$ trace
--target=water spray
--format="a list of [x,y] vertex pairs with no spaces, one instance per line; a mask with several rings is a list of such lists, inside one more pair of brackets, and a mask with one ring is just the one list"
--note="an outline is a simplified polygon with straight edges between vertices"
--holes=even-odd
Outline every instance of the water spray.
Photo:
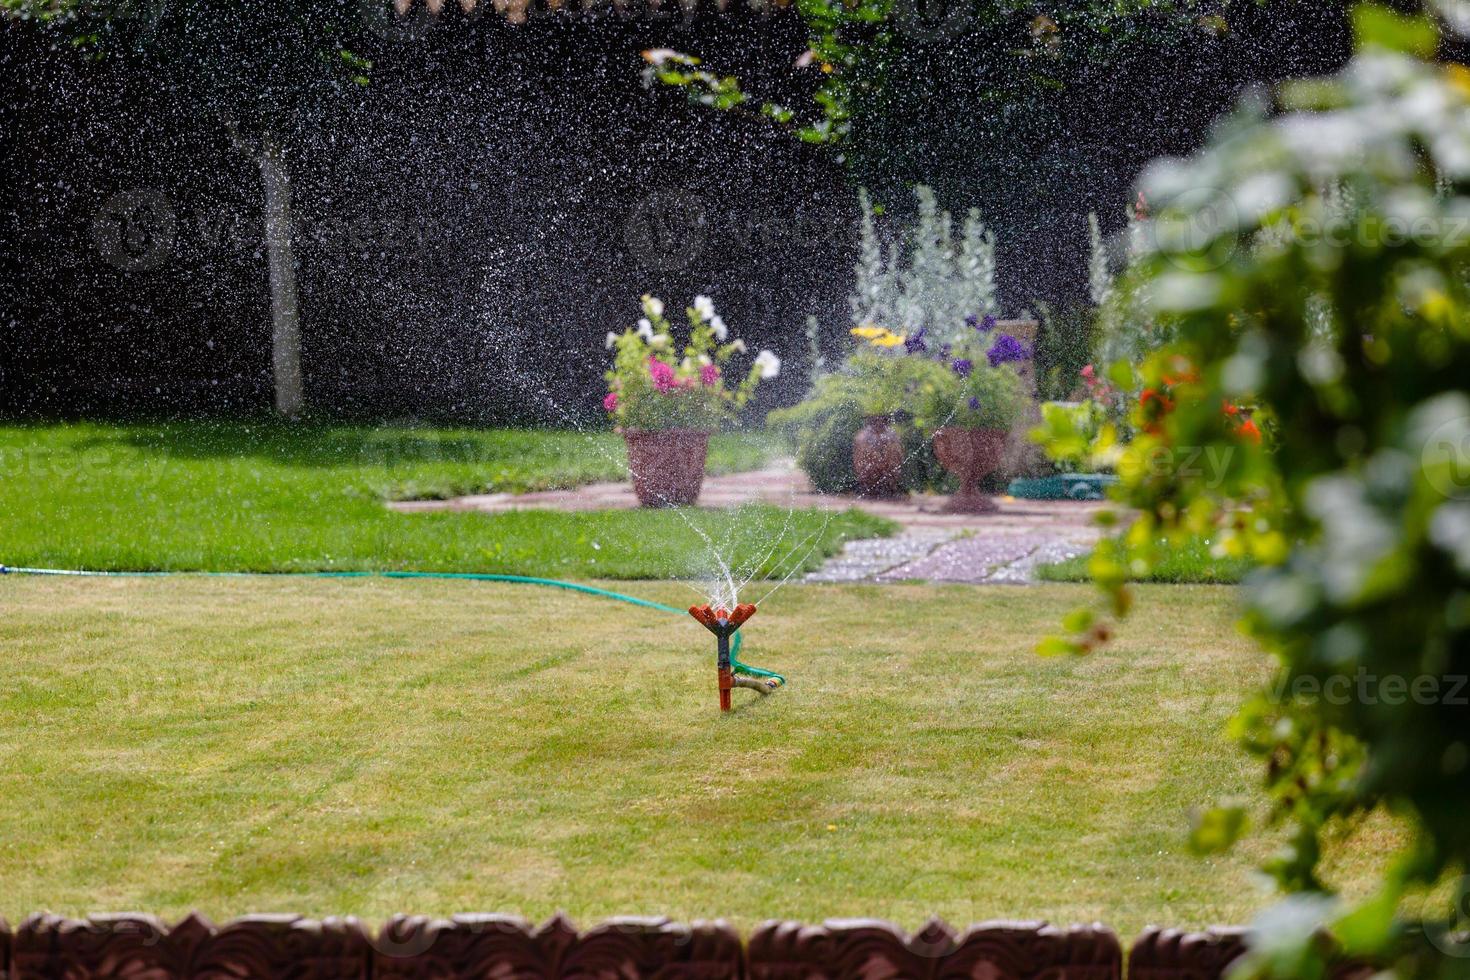
[[[689,614],[716,636],[717,646],[717,664],[720,710],[725,713],[731,710],[731,691],[736,686],[754,690],[763,695],[769,694],[784,684],[784,678],[776,674],[740,663],[737,656],[740,643],[738,632],[741,626],[757,612],[754,604],[737,604],[732,612],[721,606],[713,608],[706,604],[689,607]],[[732,635],[735,639],[734,648],[731,643]]]

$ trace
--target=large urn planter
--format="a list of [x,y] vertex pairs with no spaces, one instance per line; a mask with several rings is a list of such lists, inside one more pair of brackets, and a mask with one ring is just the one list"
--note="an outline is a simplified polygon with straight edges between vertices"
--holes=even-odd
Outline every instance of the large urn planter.
[[863,496],[871,498],[896,498],[904,496],[901,480],[904,456],[901,436],[891,427],[888,416],[874,415],[867,417],[865,426],[855,435],[853,442],[853,467],[859,491]]
[[945,509],[951,513],[975,514],[996,512],[998,506],[990,495],[980,489],[981,481],[1001,465],[1006,450],[1008,431],[1003,429],[978,429],[955,427],[944,427],[937,430],[933,442],[936,456],[941,464],[960,481],[960,489],[951,498]]
[[671,429],[667,430],[626,430],[622,432],[627,448],[628,462],[635,493],[641,505],[647,507],[688,506],[696,503],[702,487],[707,459],[710,432],[701,430]]

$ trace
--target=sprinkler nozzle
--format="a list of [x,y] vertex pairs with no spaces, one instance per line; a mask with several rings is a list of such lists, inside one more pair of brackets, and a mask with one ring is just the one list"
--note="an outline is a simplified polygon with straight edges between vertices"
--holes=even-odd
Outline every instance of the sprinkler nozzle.
[[713,608],[707,604],[702,606],[690,606],[690,615],[712,632],[717,640],[717,662],[720,705],[722,713],[731,710],[731,690],[736,684],[731,664],[730,637],[757,611],[754,604],[739,604],[731,611],[721,606]]
[[691,606],[688,613],[718,637],[731,635],[756,613],[756,606],[752,604],[737,604],[733,611],[727,610],[722,606],[712,608],[709,604],[701,606]]

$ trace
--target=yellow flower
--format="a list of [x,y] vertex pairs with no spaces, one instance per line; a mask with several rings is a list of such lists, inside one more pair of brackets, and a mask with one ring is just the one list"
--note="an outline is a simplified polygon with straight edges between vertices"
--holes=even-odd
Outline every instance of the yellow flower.
[[883,335],[872,339],[870,343],[875,346],[885,348],[892,348],[903,344],[906,338],[902,335],[898,335],[885,331]]
[[1458,64],[1450,64],[1445,70],[1449,83],[1459,91],[1462,96],[1470,96],[1470,69]]
[[885,329],[872,324],[865,324],[850,330],[851,335],[861,338],[869,339],[881,336],[887,332]]

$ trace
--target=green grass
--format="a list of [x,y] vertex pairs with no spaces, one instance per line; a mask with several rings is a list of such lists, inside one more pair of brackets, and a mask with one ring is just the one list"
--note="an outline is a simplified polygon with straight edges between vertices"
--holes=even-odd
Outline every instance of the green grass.
[[[412,569],[609,578],[694,578],[712,575],[719,558],[778,577],[796,567],[813,567],[848,539],[890,533],[891,524],[856,512],[834,515],[757,506],[730,511],[563,513],[532,511],[495,515],[468,513],[397,514],[386,509],[384,499],[494,490],[516,491],[626,478],[620,439],[611,433],[410,429],[242,424],[105,425],[87,424],[0,427],[0,562],[11,565],[119,570],[225,570],[272,571]],[[711,467],[715,472],[756,467],[767,460],[766,443],[754,437],[720,436],[712,444]],[[766,544],[784,534],[783,545],[765,557]]]
[[[1245,559],[1212,556],[1210,542],[1200,539],[1192,539],[1185,544],[1172,550],[1146,575],[1137,577],[1136,581],[1164,584],[1239,584],[1252,567],[1252,563]],[[1036,573],[1044,581],[1081,583],[1091,581],[1087,568],[1089,556],[1083,555],[1066,561],[1039,566]]]
[[[1250,867],[1267,849],[1259,839],[1227,858],[1197,859],[1183,850],[1189,810],[1255,787],[1259,768],[1229,745],[1221,731],[1234,703],[1264,674],[1265,661],[1229,628],[1231,591],[1215,587],[1141,588],[1139,609],[1110,649],[1088,659],[1038,658],[1033,642],[1086,594],[1082,587],[786,587],[747,626],[750,661],[786,672],[791,685],[767,700],[740,690],[731,716],[718,715],[711,639],[687,619],[552,590],[481,583],[290,578],[50,580],[0,578],[0,654],[8,679],[0,694],[0,915],[139,909],[174,917],[195,906],[217,919],[247,912],[353,913],[502,911],[542,918],[562,908],[584,923],[621,912],[731,918],[745,928],[766,917],[886,916],[912,928],[933,912],[958,922],[1005,916],[1107,922],[1127,935],[1152,922],[1197,926],[1243,922],[1268,900],[1251,884]],[[1380,847],[1370,840],[1338,861],[1338,879],[1356,888]],[[675,583],[637,585],[638,594],[678,606],[693,594]]]

